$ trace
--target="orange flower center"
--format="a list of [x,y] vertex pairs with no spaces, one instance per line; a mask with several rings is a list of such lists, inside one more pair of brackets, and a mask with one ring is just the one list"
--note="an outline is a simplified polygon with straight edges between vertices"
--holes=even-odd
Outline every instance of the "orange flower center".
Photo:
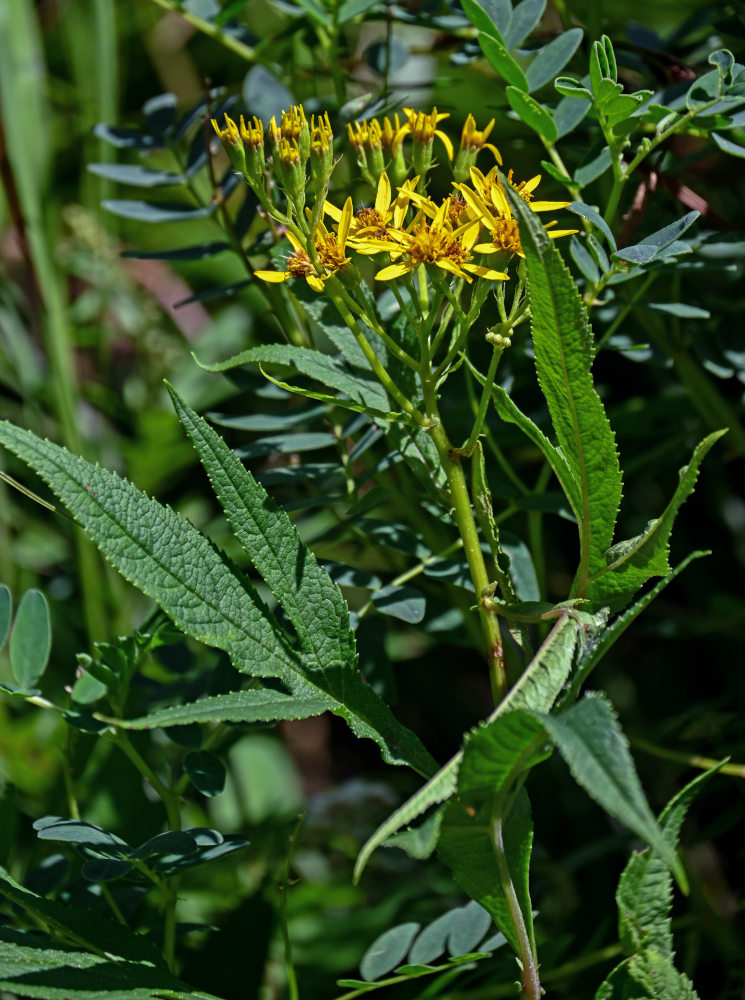
[[496,219],[496,226],[492,229],[491,233],[493,244],[500,250],[512,253],[521,253],[521,247],[518,224],[515,219],[499,215]]
[[457,226],[461,214],[467,206],[466,200],[454,194],[450,199],[450,203],[448,209],[448,216],[450,224]]
[[319,260],[327,271],[332,272],[339,270],[344,264],[346,259],[342,250],[340,247],[334,234],[329,233],[324,236],[317,237],[316,242],[316,249],[318,254]]
[[294,251],[287,259],[287,272],[294,277],[303,277],[314,271],[310,260],[304,250],[300,249]]
[[439,228],[432,230],[427,222],[423,222],[413,230],[407,252],[411,259],[417,263],[435,263],[442,260],[448,260],[458,266],[469,261],[472,255],[453,234]]
[[385,220],[381,213],[375,208],[363,207],[356,212],[356,219],[358,220],[360,229],[364,229],[365,235],[372,235],[381,239],[389,239]]

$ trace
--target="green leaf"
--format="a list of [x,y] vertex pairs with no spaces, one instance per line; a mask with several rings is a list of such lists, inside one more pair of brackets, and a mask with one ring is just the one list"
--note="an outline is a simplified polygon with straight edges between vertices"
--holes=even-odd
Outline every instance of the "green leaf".
[[502,39],[480,31],[478,38],[482,51],[493,68],[509,83],[522,92],[527,92],[528,88],[527,78],[518,64],[510,54]]
[[555,143],[558,138],[558,131],[550,112],[531,96],[515,86],[507,86],[506,95],[511,107],[518,115],[522,121],[548,143]]
[[221,372],[251,364],[261,365],[278,364],[293,369],[329,387],[346,394],[352,401],[360,404],[373,412],[384,414],[389,410],[387,395],[378,382],[350,370],[334,359],[315,350],[288,345],[267,345],[248,349],[223,362],[211,365],[203,365],[196,359],[198,364],[206,371]]
[[337,12],[337,22],[341,25],[351,20],[355,17],[362,15],[372,10],[379,5],[380,0],[344,0]]
[[614,260],[626,260],[632,263],[641,265],[649,263],[657,257],[667,248],[679,240],[680,236],[689,229],[699,216],[700,212],[692,211],[669,225],[645,237],[640,243],[627,247],[622,248],[611,254]]
[[476,952],[479,945],[492,927],[492,919],[488,911],[475,901],[471,901],[456,912],[450,928],[448,939],[448,950],[451,956],[455,957]]
[[614,437],[602,403],[595,390],[591,373],[592,345],[586,310],[569,271],[534,213],[505,185],[513,213],[517,217],[526,260],[533,340],[539,384],[546,399],[559,445],[577,486],[579,505],[573,509],[578,521],[580,536],[580,561],[571,596],[585,597],[590,575],[604,567],[604,555],[612,540],[615,522],[621,499],[622,479]]
[[124,251],[121,256],[128,259],[159,260],[182,260],[186,261],[206,259],[231,248],[230,244],[224,241],[212,241],[193,246],[167,250],[150,251],[134,250]]
[[496,39],[504,46],[504,40],[501,32],[495,21],[483,5],[474,0],[462,0],[463,11],[471,22],[478,30]]
[[12,596],[10,590],[6,585],[2,584],[0,587],[0,651],[2,650],[9,632],[12,615]]
[[379,589],[372,594],[372,601],[377,610],[382,614],[394,617],[410,624],[417,624],[423,620],[426,608],[426,600],[423,594],[414,588],[406,586],[395,586],[391,585]]
[[[28,913],[44,922],[51,930],[61,932],[77,941],[79,945],[94,951],[102,952],[113,958],[123,959],[129,962],[165,969],[165,964],[158,948],[147,935],[136,934],[120,924],[97,912],[67,902],[61,903],[40,896],[18,883],[7,873],[0,871],[0,893]],[[2,970],[0,978],[6,974]]]
[[86,167],[91,173],[122,183],[145,188],[183,184],[185,179],[179,174],[166,171],[151,170],[135,164],[101,163],[90,163]]
[[48,604],[44,595],[36,589],[31,589],[24,593],[18,608],[10,637],[9,648],[10,660],[13,674],[19,685],[26,688],[33,688],[46,669],[51,648],[51,627]]
[[583,202],[572,202],[567,206],[567,210],[590,221],[593,226],[601,231],[605,237],[612,250],[616,250],[616,243],[612,232],[606,222],[595,209]]
[[33,825],[39,839],[64,842],[87,848],[105,857],[118,858],[130,854],[130,846],[116,835],[96,825],[76,819],[66,819],[54,816],[47,816],[35,821]]
[[132,200],[105,200],[100,203],[104,209],[117,216],[147,223],[161,223],[192,220],[210,216],[214,211],[214,206],[199,207],[186,203],[171,202],[165,203],[154,203]]
[[399,966],[408,952],[412,942],[420,927],[419,923],[405,923],[389,929],[378,937],[368,949],[360,963],[360,973],[364,981],[372,982]]
[[570,77],[558,77],[554,82],[555,89],[562,95],[569,98],[592,99],[592,92],[579,82]]
[[[616,897],[619,913],[619,938],[626,954],[652,947],[669,959],[674,958],[671,922],[672,894],[672,881],[667,866],[654,850],[648,849],[643,852],[633,854],[620,877]],[[670,849],[676,849],[681,826],[691,803],[717,771],[717,767],[694,778],[669,802],[659,817],[659,826]]]
[[505,32],[504,39],[507,48],[511,50],[522,43],[540,22],[546,6],[546,0],[523,0],[513,10],[510,23]]
[[159,727],[166,728],[206,722],[241,722],[248,723],[268,721],[301,719],[321,714],[333,708],[333,700],[327,696],[296,696],[282,693],[269,689],[256,689],[209,696],[196,701],[156,710],[147,715],[129,719],[115,719],[105,716],[98,716],[108,723],[124,729],[143,730]]
[[224,790],[226,778],[226,769],[219,757],[209,751],[202,750],[190,752],[184,759],[184,770],[194,787],[204,795],[210,797],[218,795]]
[[340,665],[356,668],[357,657],[354,637],[350,628],[348,607],[339,589],[303,542],[289,517],[256,481],[218,434],[171,387],[167,386],[180,421],[191,439],[236,537],[295,628],[304,654],[313,658],[318,667]]
[[[553,80],[573,56],[583,37],[583,32],[581,28],[572,28],[560,34],[537,52],[529,66],[526,75],[529,86],[531,92]],[[580,96],[592,96],[588,93]]]
[[706,551],[695,551],[688,556],[672,571],[614,620],[610,625],[603,629],[599,637],[588,645],[577,666],[568,689],[562,701],[568,704],[573,702],[590,673],[629,626],[652,602],[667,585],[695,559],[708,555]]
[[681,887],[686,887],[687,880],[679,860],[657,824],[642,790],[627,743],[611,705],[603,695],[594,692],[586,694],[582,700],[560,715],[539,715],[544,727],[566,761],[575,780],[608,814],[618,819],[654,849],[672,871]]
[[745,158],[745,147],[735,143],[717,133],[712,133],[712,137],[719,149],[728,154],[741,158]]
[[332,698],[332,710],[341,715],[358,736],[376,739],[387,762],[407,763],[426,776],[434,772],[433,760],[414,735],[397,721],[383,701],[363,681],[352,664],[318,664],[292,649],[291,641],[259,599],[249,581],[234,570],[209,541],[188,522],[142,493],[127,481],[9,423],[1,423],[0,440],[38,473],[71,511],[113,566],[159,605],[181,630],[199,641],[226,651],[238,670],[253,676],[279,678],[293,695]]
[[[491,722],[505,712],[520,709],[542,711],[549,711],[569,676],[577,643],[577,628],[573,620],[567,616],[558,620],[531,662],[525,669],[520,678],[486,721]],[[381,824],[360,850],[354,869],[354,880],[358,881],[373,852],[390,837],[430,808],[450,798],[456,789],[459,769],[463,755],[461,749],[421,788]]]
[[[511,913],[501,886],[500,871],[497,864],[493,839],[493,796],[482,800],[474,813],[472,805],[468,810],[455,798],[447,805],[438,852],[439,856],[450,868],[457,883],[492,916],[496,924],[514,949],[519,952],[519,946]],[[502,828],[502,838],[505,856],[522,915],[529,932],[532,927],[531,909],[528,885],[528,872],[532,846],[533,832],[529,801],[526,791],[521,788],[514,801]],[[536,724],[537,732],[541,732],[540,724]],[[515,713],[525,718],[524,713]]]
[[653,997],[662,1000],[700,1000],[688,977],[676,970],[671,960],[653,949],[646,949],[615,968],[599,988],[596,994],[596,1000],[646,1000]]
[[606,552],[607,565],[591,577],[587,597],[599,604],[608,604],[613,610],[623,606],[651,576],[664,576],[670,572],[669,557],[669,540],[678,510],[694,489],[701,463],[712,446],[726,433],[726,429],[709,434],[695,449],[688,465],[680,469],[678,485],[672,498],[660,517],[650,522],[644,532],[634,538],[616,544]]
[[6,991],[14,997],[28,997],[40,1000],[154,1000],[220,1000],[210,994],[194,990],[170,974],[166,969],[128,961],[112,961],[104,944],[99,955],[58,944],[45,935],[30,935],[4,927],[0,931],[0,990]]

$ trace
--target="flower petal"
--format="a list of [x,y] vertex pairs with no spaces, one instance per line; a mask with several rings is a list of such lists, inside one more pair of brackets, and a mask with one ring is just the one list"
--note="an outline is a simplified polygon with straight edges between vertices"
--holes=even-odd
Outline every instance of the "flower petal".
[[392,264],[379,271],[375,276],[376,280],[386,281],[400,277],[408,273],[415,268],[413,264],[400,264]]
[[254,276],[264,281],[272,283],[277,283],[284,282],[293,276],[288,272],[269,270],[258,270],[254,272]]

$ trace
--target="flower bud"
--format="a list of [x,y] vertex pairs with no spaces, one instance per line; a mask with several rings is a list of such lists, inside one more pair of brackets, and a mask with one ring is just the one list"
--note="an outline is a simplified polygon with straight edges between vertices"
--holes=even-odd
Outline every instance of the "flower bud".
[[311,120],[310,161],[310,168],[311,182],[314,192],[318,194],[326,189],[333,167],[333,133],[331,129],[327,113],[319,117],[317,125],[314,115]]
[[275,165],[275,170],[288,200],[294,204],[300,215],[305,202],[305,171],[297,140],[281,137],[279,142],[278,155]]
[[245,172],[250,179],[257,181],[263,179],[265,167],[264,140],[264,132],[263,123],[255,116],[247,124],[242,115],[240,121],[240,134],[244,148],[245,162]]
[[474,166],[479,152],[483,148],[487,148],[492,152],[498,164],[502,164],[501,156],[497,148],[486,140],[496,121],[492,118],[483,131],[477,130],[474,116],[469,113],[462,131],[460,147],[454,166],[454,176],[456,181],[461,182],[468,181],[470,176],[470,168]]
[[226,151],[231,162],[236,169],[242,173],[246,173],[246,163],[244,147],[238,126],[226,113],[225,118],[225,129],[220,129],[215,118],[210,120]]

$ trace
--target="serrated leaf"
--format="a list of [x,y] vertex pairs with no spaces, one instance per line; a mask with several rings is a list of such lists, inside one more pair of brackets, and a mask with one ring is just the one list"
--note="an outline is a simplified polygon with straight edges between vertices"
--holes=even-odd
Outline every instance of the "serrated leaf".
[[505,30],[504,40],[507,47],[512,49],[521,44],[541,21],[546,5],[546,0],[523,0],[513,9],[509,27]]
[[248,349],[218,364],[206,365],[197,362],[205,371],[222,372],[246,365],[260,365],[279,364],[295,370],[314,379],[322,384],[346,394],[354,401],[376,412],[384,414],[389,410],[387,395],[378,382],[365,377],[362,373],[354,373],[334,359],[315,350],[288,345],[267,345]]
[[16,997],[28,997],[40,1000],[118,1000],[161,1000],[166,996],[173,1000],[220,1000],[210,994],[194,990],[170,974],[167,969],[126,961],[113,961],[105,955],[94,954],[55,943],[48,936],[39,934],[30,935],[7,928],[0,928],[0,989]]
[[319,667],[340,665],[356,668],[357,656],[355,642],[349,623],[349,611],[340,590],[304,543],[287,515],[256,481],[218,434],[168,385],[177,415],[195,448],[236,537],[295,628],[304,654],[313,657]]
[[188,703],[156,710],[147,715],[129,719],[114,719],[102,716],[106,722],[124,729],[142,730],[160,727],[182,726],[195,723],[238,722],[248,723],[300,719],[321,714],[332,708],[333,700],[327,696],[297,696],[285,694],[268,689],[257,689],[210,696]]
[[533,130],[548,143],[555,143],[558,138],[558,132],[550,111],[528,94],[514,86],[507,86],[506,95],[512,108],[524,123]]
[[18,883],[7,873],[0,871],[0,893],[29,913],[40,919],[50,928],[73,937],[82,945],[111,957],[165,969],[165,964],[159,950],[148,936],[137,934],[99,913],[67,902],[63,903],[45,898]]
[[10,590],[6,585],[2,584],[0,587],[0,652],[2,649],[9,633],[12,614],[12,596]]
[[10,636],[9,647],[10,662],[14,677],[21,687],[32,688],[43,675],[47,665],[51,649],[51,627],[49,609],[45,596],[39,590],[31,589],[24,593],[17,611]]
[[0,427],[0,440],[38,473],[69,508],[107,558],[127,578],[158,603],[180,629],[200,641],[224,650],[242,672],[261,677],[278,677],[294,695],[332,698],[333,710],[342,716],[358,736],[370,737],[377,741],[386,760],[408,763],[425,776],[434,772],[433,761],[416,737],[396,720],[385,703],[366,685],[351,665],[318,665],[303,659],[243,575],[238,575],[205,536],[174,512],[152,500],[125,480],[19,428],[4,422]]
[[[483,797],[477,807],[466,807],[454,798],[446,808],[438,854],[451,870],[455,881],[490,914],[515,951],[519,952],[519,945],[511,913],[502,888],[502,878],[495,856],[494,836],[493,797]],[[529,932],[532,927],[532,919],[528,883],[528,872],[532,846],[533,832],[529,801],[526,791],[521,787],[502,826],[502,846],[522,915]],[[536,724],[537,732],[541,731],[541,724]]]
[[577,49],[582,39],[583,33],[582,28],[572,28],[559,35],[537,52],[526,72],[526,76],[531,92],[553,80],[569,61]]
[[521,93],[528,90],[527,78],[521,68],[511,55],[502,39],[479,31],[478,41],[484,54],[491,65],[507,82],[517,88]]
[[108,199],[101,202],[102,207],[106,210],[117,216],[147,223],[161,223],[193,220],[210,216],[215,210],[213,206],[195,206],[188,203],[171,202],[167,203],[152,203],[143,201],[129,200]]
[[614,437],[602,403],[594,388],[591,371],[592,345],[586,310],[569,271],[540,223],[518,195],[514,197],[507,184],[506,192],[518,221],[526,261],[533,342],[539,384],[546,399],[559,445],[577,485],[580,503],[574,511],[578,521],[580,537],[580,561],[571,596],[584,597],[591,576],[605,565],[604,555],[612,540],[615,522],[621,499],[622,479]]
[[[557,622],[529,665],[524,670],[520,678],[486,721],[491,722],[505,712],[519,709],[549,711],[570,674],[577,641],[577,626],[568,616]],[[459,769],[463,755],[462,750],[457,753],[421,788],[381,824],[360,850],[354,869],[354,880],[358,881],[373,852],[392,835],[430,808],[449,799],[456,789]]]
[[587,694],[575,705],[560,715],[542,715],[538,716],[567,763],[575,780],[608,814],[618,819],[654,849],[672,871],[682,888],[688,884],[679,860],[660,830],[643,793],[626,741],[611,705],[603,695],[594,692]]
[[[619,936],[625,952],[629,953],[651,947],[670,959],[674,956],[671,925],[672,883],[668,868],[654,850],[648,848],[645,852],[633,854],[620,877],[616,897],[619,913]],[[671,850],[676,848],[682,824],[691,802],[719,768],[715,768],[695,777],[671,800],[657,819],[663,835]]]
[[360,973],[364,981],[371,982],[391,971],[399,965],[408,952],[413,939],[421,926],[417,923],[409,922],[391,928],[379,936],[368,949],[360,963]]
[[695,559],[710,554],[703,551],[695,551],[688,556],[670,573],[661,580],[650,590],[629,607],[601,632],[600,636],[588,645],[580,659],[564,700],[568,703],[573,702],[590,673],[629,626],[649,605],[667,585]]
[[622,607],[651,576],[664,576],[670,572],[669,558],[669,540],[678,510],[694,489],[701,463],[710,449],[727,431],[721,430],[708,435],[695,449],[688,465],[680,469],[678,485],[669,503],[660,517],[650,523],[641,535],[614,545],[606,554],[607,565],[590,578],[587,596],[599,605],[608,604],[613,610]]
[[86,168],[93,174],[121,183],[146,188],[183,184],[185,179],[179,174],[167,171],[151,170],[135,164],[99,163],[89,163]]

